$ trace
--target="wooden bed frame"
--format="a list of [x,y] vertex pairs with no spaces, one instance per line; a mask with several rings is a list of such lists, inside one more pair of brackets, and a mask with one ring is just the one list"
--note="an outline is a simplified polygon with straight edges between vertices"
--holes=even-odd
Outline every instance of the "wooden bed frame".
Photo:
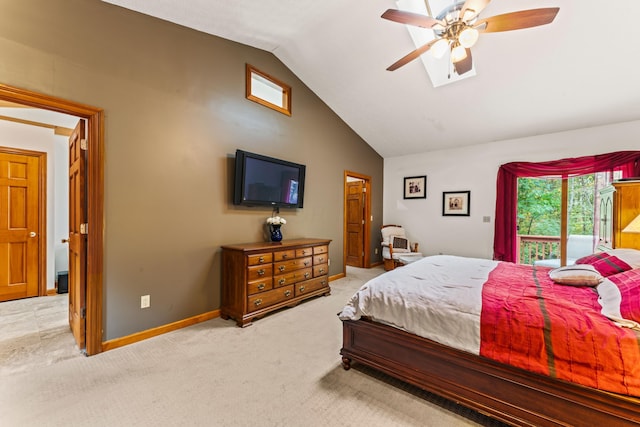
[[532,373],[465,352],[453,349],[395,328],[365,319],[355,321],[343,320],[343,334],[342,363],[345,370],[349,370],[353,361],[369,366],[387,374],[512,425],[521,426],[577,426],[581,425],[608,426],[640,425],[640,399],[601,391]]

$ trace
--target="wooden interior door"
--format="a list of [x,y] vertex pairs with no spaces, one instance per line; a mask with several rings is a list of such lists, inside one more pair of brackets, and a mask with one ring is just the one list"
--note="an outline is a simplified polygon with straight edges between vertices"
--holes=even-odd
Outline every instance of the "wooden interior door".
[[39,289],[40,265],[39,255],[40,233],[39,226],[40,158],[37,156],[0,152],[0,266],[0,301],[5,301],[22,298],[38,296]]
[[68,287],[69,293],[69,324],[79,349],[85,348],[86,325],[86,273],[87,237],[88,227],[87,223],[86,186],[86,146],[84,121],[80,120],[69,138],[69,267]]
[[364,235],[365,213],[365,200],[366,194],[364,191],[364,181],[353,181],[346,184],[347,193],[346,198],[346,217],[347,221],[346,228],[346,265],[363,268],[364,266]]

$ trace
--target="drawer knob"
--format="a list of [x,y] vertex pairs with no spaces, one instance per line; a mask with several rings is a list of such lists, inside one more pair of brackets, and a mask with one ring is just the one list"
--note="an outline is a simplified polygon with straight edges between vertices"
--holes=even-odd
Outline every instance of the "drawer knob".
[[291,291],[290,290],[286,290],[284,293],[285,298],[286,297],[289,297],[291,295]]
[[279,265],[279,271],[282,272],[285,270],[285,266],[281,265],[280,267]]
[[305,288],[305,286],[303,285],[299,287],[300,292],[304,292]]
[[324,280],[322,280],[321,283],[322,285],[326,285],[326,281]]
[[321,274],[324,273],[324,268],[320,268],[319,271]]
[[263,290],[265,288],[265,284],[261,283],[262,284],[259,284],[257,288],[259,289],[257,290]]
[[302,250],[302,255],[306,255],[306,250]]
[[262,263],[264,262],[264,257],[260,256],[262,257],[259,257],[259,262]]
[[305,272],[304,275],[305,278],[308,278],[310,276],[309,272]]
[[258,269],[258,274],[259,276],[263,276],[265,274],[265,270],[264,269],[260,269],[259,271]]
[[283,254],[282,257],[282,259],[284,259],[288,258],[288,255],[287,254]]
[[324,260],[324,258],[322,257],[321,258],[320,256],[319,261],[321,264]]
[[279,280],[279,284],[282,285],[284,285],[286,282],[287,281],[283,278]]
[[308,260],[307,262],[306,260],[304,263],[304,266],[308,266],[309,264]]
[[258,306],[262,304],[262,299],[258,299],[254,301],[254,305],[257,306]]

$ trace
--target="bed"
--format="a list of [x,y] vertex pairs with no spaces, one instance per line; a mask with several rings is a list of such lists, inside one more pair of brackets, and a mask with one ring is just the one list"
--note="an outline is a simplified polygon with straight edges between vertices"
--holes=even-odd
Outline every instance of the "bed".
[[640,251],[616,250],[610,253],[584,257],[579,266],[557,269],[451,256],[429,257],[386,273],[364,284],[339,313],[343,326],[342,365],[347,371],[354,362],[361,363],[512,425],[640,425],[640,328],[636,314],[640,309]]

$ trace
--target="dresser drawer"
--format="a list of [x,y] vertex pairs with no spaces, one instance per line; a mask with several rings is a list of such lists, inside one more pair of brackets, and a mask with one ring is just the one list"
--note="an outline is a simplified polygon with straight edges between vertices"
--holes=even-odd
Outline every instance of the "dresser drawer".
[[273,254],[271,253],[262,253],[264,254],[259,254],[251,255],[247,256],[247,262],[249,266],[267,264],[271,263],[273,259]]
[[288,260],[296,258],[296,254],[295,250],[291,249],[293,250],[282,251],[278,251],[273,253],[274,259],[274,261],[281,261]]
[[273,265],[274,269],[274,273],[277,275],[287,273],[291,271],[293,271],[299,268],[298,264],[296,259],[291,259],[291,260],[276,262]]
[[312,267],[313,263],[313,259],[310,255],[310,257],[296,259],[296,264],[298,268],[308,268]]
[[327,254],[328,252],[328,245],[321,245],[319,246],[315,246],[313,249],[313,253],[314,255],[323,254]]
[[321,265],[314,266],[313,269],[313,276],[316,277],[328,274],[328,264],[319,264]]
[[247,282],[251,282],[265,278],[268,278],[272,276],[272,264],[266,264],[264,265],[259,265],[247,267]]
[[296,282],[296,273],[295,271],[291,271],[291,272],[280,275],[278,275],[274,276],[274,279],[273,284],[275,288],[293,284]]
[[313,276],[313,271],[311,267],[308,268],[295,270],[281,275],[274,276],[274,287],[278,287],[287,285],[295,283],[301,281],[311,279]]
[[302,295],[306,293],[309,293],[316,290],[326,287],[328,282],[326,275],[325,277],[320,277],[313,279],[301,282],[296,284],[295,287],[296,296]]
[[247,283],[247,292],[249,295],[269,290],[273,288],[273,278],[269,277],[262,280]]
[[313,277],[313,271],[311,267],[303,269],[297,270],[294,273],[296,283],[297,282],[310,279]]
[[306,258],[301,258],[278,262],[274,263],[274,273],[277,274],[285,273],[291,271],[307,267],[311,267],[313,262],[311,256]]
[[297,258],[305,257],[313,255],[313,248],[309,247],[305,248],[296,249],[295,253]]
[[255,311],[293,298],[295,293],[293,285],[278,288],[251,296],[248,299],[248,311]]
[[323,264],[327,264],[328,262],[328,256],[325,252],[325,254],[315,255],[313,258],[313,264],[316,265]]

